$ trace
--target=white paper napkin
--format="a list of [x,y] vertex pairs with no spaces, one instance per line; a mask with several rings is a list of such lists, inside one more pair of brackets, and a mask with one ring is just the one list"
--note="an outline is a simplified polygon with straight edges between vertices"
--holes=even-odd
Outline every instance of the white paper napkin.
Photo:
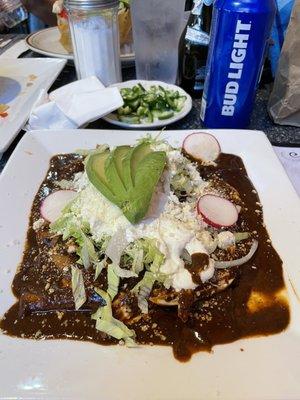
[[0,60],[5,59],[9,58],[9,59],[13,58],[16,59],[23,53],[28,50],[28,47],[25,41],[26,40],[21,40],[16,43],[3,52],[0,56]]
[[27,130],[46,129],[75,129],[104,116],[117,109],[123,105],[123,100],[118,88],[105,88],[103,84],[95,77],[89,77],[64,86],[52,92],[48,95],[42,90],[39,97],[34,105],[26,128]]

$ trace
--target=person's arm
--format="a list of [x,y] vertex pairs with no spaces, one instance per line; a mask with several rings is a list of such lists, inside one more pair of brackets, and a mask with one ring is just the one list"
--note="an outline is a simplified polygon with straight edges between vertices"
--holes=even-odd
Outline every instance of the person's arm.
[[55,0],[22,0],[22,2],[25,7],[29,12],[33,14],[39,18],[47,24],[51,26],[56,24],[56,18],[54,14],[52,12],[52,7]]

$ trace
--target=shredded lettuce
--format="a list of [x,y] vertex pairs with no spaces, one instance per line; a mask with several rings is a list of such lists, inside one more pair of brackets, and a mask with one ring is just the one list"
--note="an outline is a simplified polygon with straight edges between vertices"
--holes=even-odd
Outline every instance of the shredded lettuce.
[[98,263],[99,259],[92,240],[86,235],[87,227],[83,224],[80,226],[75,220],[74,216],[70,212],[64,213],[63,211],[63,215],[56,221],[50,225],[51,232],[62,235],[63,240],[66,240],[70,238],[74,238],[76,243],[78,247],[77,253],[79,257],[79,263],[83,265],[87,270],[91,265],[95,265]]
[[150,144],[150,145],[155,147],[156,146],[164,145],[165,146],[169,149],[173,149],[172,148],[169,143],[165,139],[161,139],[160,137],[164,130],[163,128],[157,135],[153,137],[150,133],[147,134],[143,137],[137,140],[137,144],[145,143]]
[[146,271],[144,276],[143,278],[132,290],[137,296],[138,301],[138,305],[143,314],[147,314],[148,312],[148,304],[147,300],[150,295],[151,292],[154,284],[156,280],[156,277],[152,272]]
[[99,308],[96,313],[93,314],[92,317],[96,322],[96,329],[109,335],[118,340],[123,340],[127,346],[132,347],[136,345],[134,340],[135,336],[135,331],[131,330],[122,322],[114,318],[112,313],[111,298],[109,294],[99,289],[94,290],[106,301],[106,306]]
[[128,245],[128,240],[126,236],[126,233],[124,229],[119,229],[111,238],[108,243],[107,247],[105,251],[106,254],[111,260],[114,264],[119,264],[122,254]]
[[144,256],[144,252],[142,248],[136,250],[132,263],[132,271],[137,274],[139,274],[144,268],[144,262],[143,264]]
[[78,243],[81,247],[79,251],[79,255],[82,262],[85,268],[88,269],[91,265],[92,264],[96,264],[98,260],[98,257],[93,244],[92,240],[90,239],[82,232],[81,237]]
[[101,273],[104,268],[106,267],[106,263],[107,263],[106,259],[104,259],[102,260],[96,264],[95,269],[95,270],[94,280],[98,280],[97,279]]
[[74,266],[73,265],[71,269],[72,273],[72,289],[75,305],[75,309],[78,310],[80,309],[82,305],[86,302],[86,294],[85,290],[83,277],[82,272],[81,270]]
[[113,264],[109,264],[107,270],[107,275],[108,289],[107,291],[110,296],[111,299],[113,300],[116,295],[117,295],[120,281],[120,278],[125,278],[136,277],[138,276],[134,273],[132,271],[120,268],[118,265]]
[[160,266],[165,262],[165,256],[160,251],[157,247],[155,239],[142,239],[134,244],[136,246],[142,248],[143,252],[143,262],[147,270],[146,271],[142,279],[132,290],[137,296],[138,301],[138,305],[143,314],[148,314],[148,298],[152,290],[154,283],[157,281],[165,284],[167,277],[166,275],[160,273]]
[[101,255],[105,255],[106,250],[111,238],[109,235],[102,235],[101,240],[96,242],[95,245],[97,249],[100,253]]
[[78,149],[74,152],[77,154],[86,157],[92,154],[96,154],[101,153],[109,149],[109,146],[105,144],[101,145],[98,145],[96,148],[92,149]]
[[165,257],[159,250],[156,243],[156,240],[147,238],[138,240],[127,247],[125,251],[126,255],[130,258],[131,270],[138,274],[145,268],[152,270],[155,273],[163,263],[165,258]]
[[114,269],[112,264],[109,264],[107,268],[107,276],[108,288],[107,292],[112,300],[113,300],[116,295],[117,295],[119,286],[120,280],[119,276],[115,273]]
[[120,266],[113,263],[112,266],[113,269],[115,274],[120,278],[126,278],[137,277],[138,275],[134,272],[131,270],[123,269],[119,267]]

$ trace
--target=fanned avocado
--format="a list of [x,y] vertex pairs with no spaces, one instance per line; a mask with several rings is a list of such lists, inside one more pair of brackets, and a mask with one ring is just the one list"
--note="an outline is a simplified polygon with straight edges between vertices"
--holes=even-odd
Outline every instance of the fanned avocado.
[[126,188],[125,181],[124,172],[123,163],[126,156],[130,151],[132,148],[129,146],[124,146],[126,145],[122,146],[119,146],[115,148],[113,152],[113,156],[117,172],[123,183]]
[[124,214],[130,222],[135,223],[139,222],[146,214],[149,208],[153,193],[166,165],[166,152],[152,152],[148,154],[138,163],[134,178],[135,184],[133,188],[130,192],[127,204],[121,208]]
[[87,161],[85,166],[87,175],[90,181],[103,195],[113,203],[118,205],[116,196],[114,192],[110,189],[106,178],[105,171],[105,165],[106,161],[110,155],[110,152],[106,152],[93,154],[88,157]]
[[163,172],[166,162],[166,152],[152,152],[149,143],[143,143],[133,148],[126,146],[122,146],[116,149],[112,152],[105,152],[93,154],[88,157],[86,164],[86,172],[91,183],[109,200],[120,208],[128,220],[134,224],[139,222],[147,213],[156,186]]
[[148,154],[152,151],[151,150],[149,143],[147,143],[143,142],[130,150],[124,159],[123,165],[124,175],[124,179],[125,185],[127,189],[131,189],[134,185],[134,177],[136,172],[137,166],[142,159]]
[[114,192],[116,196],[120,203],[121,204],[122,204],[122,200],[127,197],[126,189],[117,171],[117,170],[114,158],[114,152],[112,152],[108,157],[105,162],[105,168],[104,166],[105,171],[105,175],[108,186],[109,189]]

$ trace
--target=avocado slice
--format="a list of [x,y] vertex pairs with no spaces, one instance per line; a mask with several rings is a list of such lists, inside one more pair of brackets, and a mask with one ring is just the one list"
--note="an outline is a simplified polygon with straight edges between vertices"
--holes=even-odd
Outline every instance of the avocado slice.
[[127,193],[126,189],[119,175],[117,170],[115,161],[114,152],[110,153],[110,154],[105,161],[104,170],[106,179],[108,186],[108,188],[116,195],[119,204],[122,204],[123,200],[126,199]]
[[123,204],[122,209],[123,213],[132,224],[136,223],[143,219],[149,208],[153,193],[166,165],[166,152],[151,152],[145,156],[137,165],[134,179],[135,183],[129,194],[128,201]]
[[134,178],[136,173],[137,167],[139,163],[145,156],[151,152],[150,144],[146,142],[144,142],[131,149],[125,157],[123,163],[124,182],[127,189],[131,189],[134,185]]
[[91,154],[87,159],[85,167],[87,175],[90,181],[95,187],[98,190],[108,199],[115,204],[119,204],[116,197],[114,190],[110,187],[106,177],[105,170],[105,166],[106,162],[110,155],[110,151],[104,151],[106,152]]
[[87,159],[86,164],[86,172],[91,183],[109,200],[120,208],[128,220],[134,224],[139,222],[146,214],[149,208],[155,188],[162,174],[166,164],[166,153],[161,151],[155,152],[151,150],[149,143],[142,143],[134,148],[127,146],[121,146],[112,152],[106,151],[104,152],[91,154]]
[[124,160],[128,153],[132,148],[129,146],[123,145],[125,146],[119,146],[114,149],[113,154],[115,164],[117,172],[123,183],[126,188],[125,181],[123,165]]

